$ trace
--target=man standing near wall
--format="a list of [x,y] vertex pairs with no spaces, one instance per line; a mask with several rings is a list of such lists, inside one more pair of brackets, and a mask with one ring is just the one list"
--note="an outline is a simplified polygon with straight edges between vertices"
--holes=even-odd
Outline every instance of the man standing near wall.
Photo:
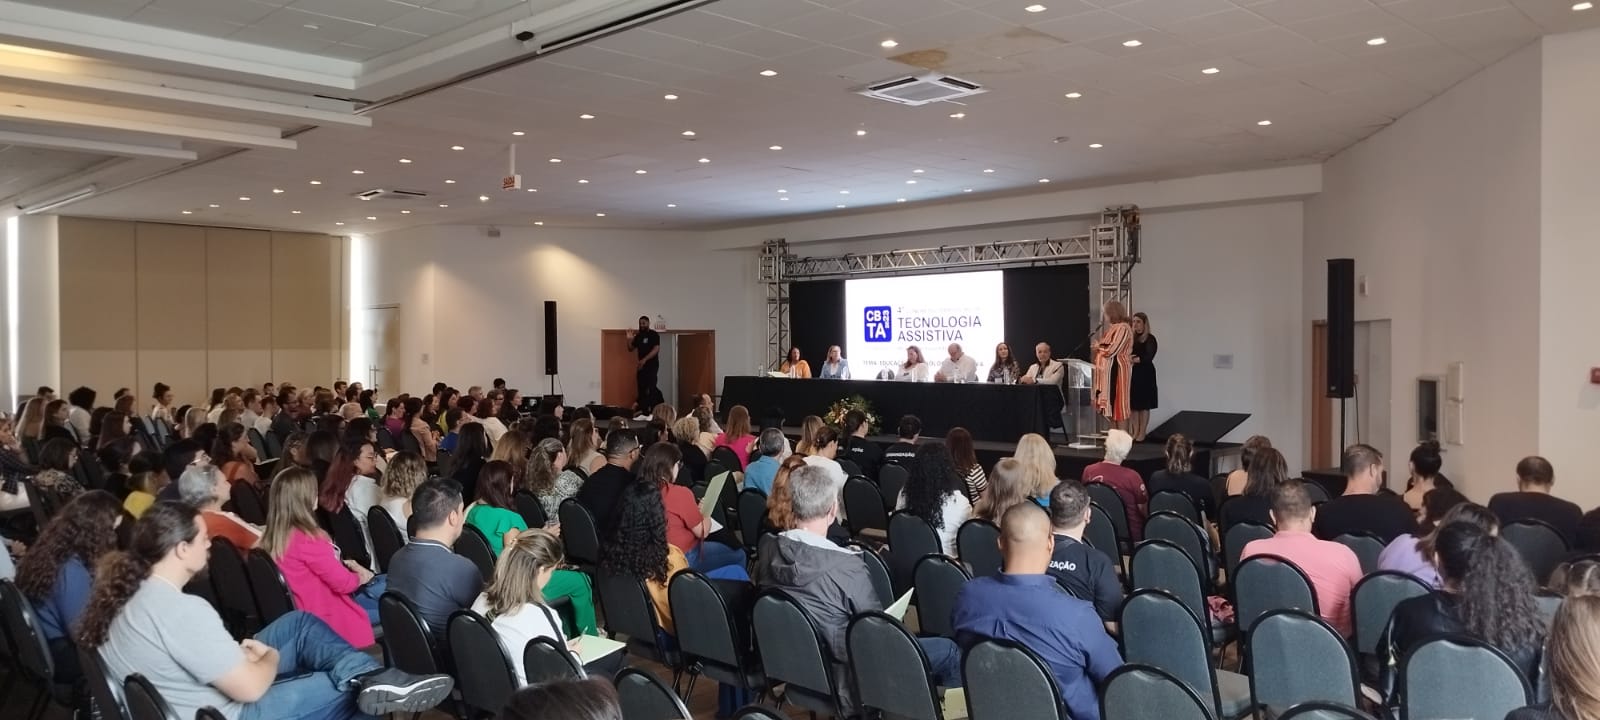
[[648,316],[638,317],[638,331],[629,335],[629,347],[637,352],[637,363],[636,380],[638,396],[637,403],[638,408],[642,413],[662,401],[657,384],[659,366],[660,334],[651,328]]

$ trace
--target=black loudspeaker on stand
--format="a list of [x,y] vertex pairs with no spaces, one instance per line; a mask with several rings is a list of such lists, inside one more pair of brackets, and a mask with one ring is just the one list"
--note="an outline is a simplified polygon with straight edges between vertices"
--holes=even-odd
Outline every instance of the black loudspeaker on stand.
[[551,394],[555,394],[555,377],[558,373],[558,343],[557,320],[557,302],[552,300],[543,302],[544,315],[544,338],[545,356],[544,360],[545,372],[550,378],[551,388]]
[[1326,397],[1340,399],[1341,416],[1340,421],[1341,452],[1344,446],[1345,421],[1343,400],[1355,396],[1354,345],[1354,304],[1355,282],[1354,260],[1349,258],[1328,259],[1327,284],[1327,315],[1326,370],[1327,378]]

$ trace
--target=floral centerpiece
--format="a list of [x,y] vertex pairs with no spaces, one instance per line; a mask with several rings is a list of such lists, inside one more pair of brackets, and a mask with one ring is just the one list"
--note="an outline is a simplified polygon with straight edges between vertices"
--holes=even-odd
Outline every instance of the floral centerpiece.
[[869,434],[880,426],[879,418],[875,413],[869,401],[861,395],[853,395],[836,401],[831,405],[823,417],[824,422],[829,426],[839,430],[843,435],[845,418],[850,411],[859,411],[865,415]]

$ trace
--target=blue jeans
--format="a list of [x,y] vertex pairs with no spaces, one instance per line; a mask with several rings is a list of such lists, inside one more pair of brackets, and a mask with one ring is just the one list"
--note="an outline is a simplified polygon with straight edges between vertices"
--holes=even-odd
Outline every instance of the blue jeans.
[[962,687],[961,665],[961,652],[959,647],[952,639],[941,637],[924,637],[917,640],[928,660],[930,669],[938,686],[946,688]]
[[692,569],[703,573],[707,573],[722,567],[731,566],[744,567],[746,560],[746,555],[742,549],[734,548],[715,541],[703,541],[699,546],[686,552],[685,556]]
[[357,708],[351,684],[356,677],[381,668],[379,663],[351,646],[321,620],[304,611],[294,611],[282,616],[255,635],[255,639],[277,650],[279,654],[278,678],[261,699],[243,707],[239,720],[341,720],[366,717]]
[[351,596],[353,600],[366,611],[370,623],[379,624],[378,600],[387,589],[387,579],[386,574],[374,575],[373,580],[360,588]]

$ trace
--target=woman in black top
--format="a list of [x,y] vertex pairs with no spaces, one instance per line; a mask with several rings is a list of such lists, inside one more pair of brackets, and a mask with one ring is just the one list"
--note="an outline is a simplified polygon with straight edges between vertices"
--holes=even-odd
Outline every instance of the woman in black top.
[[1537,687],[1545,629],[1535,598],[1536,585],[1523,559],[1510,545],[1474,523],[1454,522],[1442,526],[1435,534],[1433,560],[1440,573],[1442,588],[1398,603],[1378,648],[1386,685],[1391,689],[1391,701],[1399,702],[1398,693],[1393,691],[1400,664],[1409,652],[1439,634],[1463,634],[1487,643],[1506,653],[1533,687]]
[[1269,526],[1273,525],[1270,513],[1271,496],[1274,489],[1287,479],[1286,461],[1280,452],[1270,447],[1259,449],[1252,459],[1247,474],[1246,484],[1242,493],[1226,499],[1219,510],[1219,528],[1225,534],[1229,527],[1240,522],[1251,522]]
[[1158,407],[1158,392],[1157,379],[1153,361],[1158,349],[1157,339],[1150,332],[1148,316],[1144,312],[1133,313],[1132,325],[1134,336],[1131,348],[1132,364],[1130,403],[1132,411],[1130,433],[1138,443],[1145,440],[1149,421],[1149,411]]
[[1154,472],[1146,484],[1149,495],[1153,497],[1157,492],[1176,491],[1186,494],[1201,513],[1214,518],[1211,498],[1212,494],[1209,482],[1192,472],[1193,443],[1179,432],[1168,437],[1165,447],[1166,464],[1165,469]]
[[477,479],[491,451],[486,432],[482,424],[474,422],[461,423],[458,431],[459,437],[454,454],[454,469],[452,476],[463,487],[463,496],[469,504],[476,498]]

